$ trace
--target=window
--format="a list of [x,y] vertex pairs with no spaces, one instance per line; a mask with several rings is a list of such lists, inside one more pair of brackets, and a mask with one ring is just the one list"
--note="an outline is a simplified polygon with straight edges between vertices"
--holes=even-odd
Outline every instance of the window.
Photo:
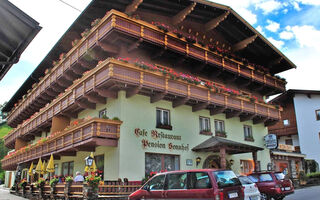
[[158,175],[160,176],[156,176],[149,181],[144,187],[144,188],[146,191],[148,187],[149,190],[163,190],[165,179],[165,175]]
[[170,121],[170,111],[168,110],[161,109],[157,108],[156,113],[156,121],[157,119],[156,124],[157,122],[156,127],[158,128],[162,128],[172,130],[171,124]]
[[190,188],[188,189],[205,189],[212,188],[212,187],[209,176],[208,175],[206,172],[191,172],[190,174],[189,172]]
[[156,154],[152,153],[146,153],[145,156],[145,172],[147,176],[148,174],[149,176],[150,172],[156,172],[168,170],[167,171],[179,170],[180,166],[179,167],[180,160],[179,156],[175,155]]
[[168,182],[167,187],[168,190],[177,189],[187,189],[187,173],[179,173],[177,174],[168,174],[167,177]]
[[283,120],[283,125],[285,126],[289,126],[290,124],[289,120],[288,119],[284,119],[286,120]]
[[58,168],[58,164],[54,164],[54,175],[59,175]]
[[227,187],[237,186],[241,186],[241,183],[237,177],[234,173],[233,171],[227,170],[225,171],[214,171],[212,172],[215,177],[217,181],[218,187],[220,189]]
[[203,117],[199,117],[200,132],[209,132],[211,131],[210,124],[210,118]]
[[242,174],[244,175],[249,174],[254,171],[254,161],[252,160],[240,160],[241,175]]
[[285,144],[288,145],[293,145],[293,140],[291,139],[285,139]]
[[220,120],[215,120],[215,131],[218,132],[225,132],[225,128],[224,121]]
[[244,126],[244,134],[245,140],[252,141],[253,141],[252,128],[251,126],[245,125]]
[[107,118],[107,110],[105,109],[103,109],[99,111],[99,118]]
[[94,157],[95,158],[96,168],[97,166],[97,171],[102,180],[105,180],[103,179],[104,171],[104,153],[103,155],[99,155]]
[[69,175],[73,176],[74,161],[73,163],[73,161],[71,162],[66,162],[62,163],[62,174],[63,176],[67,176]]
[[264,182],[273,181],[272,176],[269,174],[260,174],[259,178],[261,182]]
[[316,120],[320,120],[320,109],[315,111],[316,115]]

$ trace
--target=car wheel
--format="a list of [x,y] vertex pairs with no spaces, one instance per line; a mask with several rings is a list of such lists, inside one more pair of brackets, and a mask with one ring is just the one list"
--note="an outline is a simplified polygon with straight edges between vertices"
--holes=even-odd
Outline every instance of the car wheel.
[[269,200],[269,198],[265,193],[261,193],[261,200]]

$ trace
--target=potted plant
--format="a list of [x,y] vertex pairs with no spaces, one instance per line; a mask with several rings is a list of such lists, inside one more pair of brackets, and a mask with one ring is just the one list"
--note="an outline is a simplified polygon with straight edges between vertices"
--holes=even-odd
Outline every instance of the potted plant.
[[307,176],[304,171],[299,171],[298,178],[299,176],[299,184],[302,185],[306,185],[308,177]]
[[26,189],[27,183],[26,179],[22,179],[19,184],[19,186],[22,190],[22,193],[25,198],[26,195]]
[[221,130],[219,131],[215,131],[215,135],[217,136],[226,138],[227,137],[227,133],[225,131]]
[[90,174],[85,178],[86,184],[84,184],[83,193],[84,199],[98,199],[98,187],[101,180],[101,178],[100,176],[96,176],[96,175],[94,172]]
[[252,135],[249,135],[245,137],[245,141],[249,141],[254,142],[254,139]]
[[43,199],[44,195],[44,189],[45,183],[45,179],[41,178],[38,178],[40,179],[36,182],[36,186],[39,190],[39,198],[42,199]]
[[57,184],[59,181],[59,180],[56,176],[50,180],[49,184],[51,188],[51,192],[54,193],[55,192],[55,188]]
[[202,130],[201,129],[200,134],[205,135],[212,135],[211,129],[207,128],[206,128]]
[[117,117],[113,117],[112,120],[120,121],[121,120]]

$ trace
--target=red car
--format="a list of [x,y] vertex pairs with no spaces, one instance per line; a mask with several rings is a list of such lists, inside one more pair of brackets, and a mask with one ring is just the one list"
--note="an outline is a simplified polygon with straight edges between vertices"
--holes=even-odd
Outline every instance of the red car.
[[256,172],[249,175],[248,174],[248,178],[252,180],[255,184],[256,183],[261,194],[261,200],[268,200],[272,198],[276,199],[277,200],[281,200],[286,196],[290,194],[294,193],[294,188],[291,180],[289,179],[285,179],[285,175],[281,172]]
[[202,170],[196,170],[176,171],[161,173],[154,176],[138,190],[133,193],[129,196],[129,200],[152,199],[194,199],[199,200],[203,199],[222,200],[244,200],[244,192],[241,183],[233,171],[227,170],[204,169]]

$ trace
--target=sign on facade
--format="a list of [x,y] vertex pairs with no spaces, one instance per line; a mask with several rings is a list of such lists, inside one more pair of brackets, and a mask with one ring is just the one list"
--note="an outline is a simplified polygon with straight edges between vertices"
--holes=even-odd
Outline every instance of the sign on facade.
[[266,147],[269,149],[273,149],[277,148],[278,143],[277,142],[277,136],[274,134],[269,134],[264,137]]
[[278,149],[285,150],[291,152],[295,150],[294,146],[293,145],[279,144],[279,145]]

